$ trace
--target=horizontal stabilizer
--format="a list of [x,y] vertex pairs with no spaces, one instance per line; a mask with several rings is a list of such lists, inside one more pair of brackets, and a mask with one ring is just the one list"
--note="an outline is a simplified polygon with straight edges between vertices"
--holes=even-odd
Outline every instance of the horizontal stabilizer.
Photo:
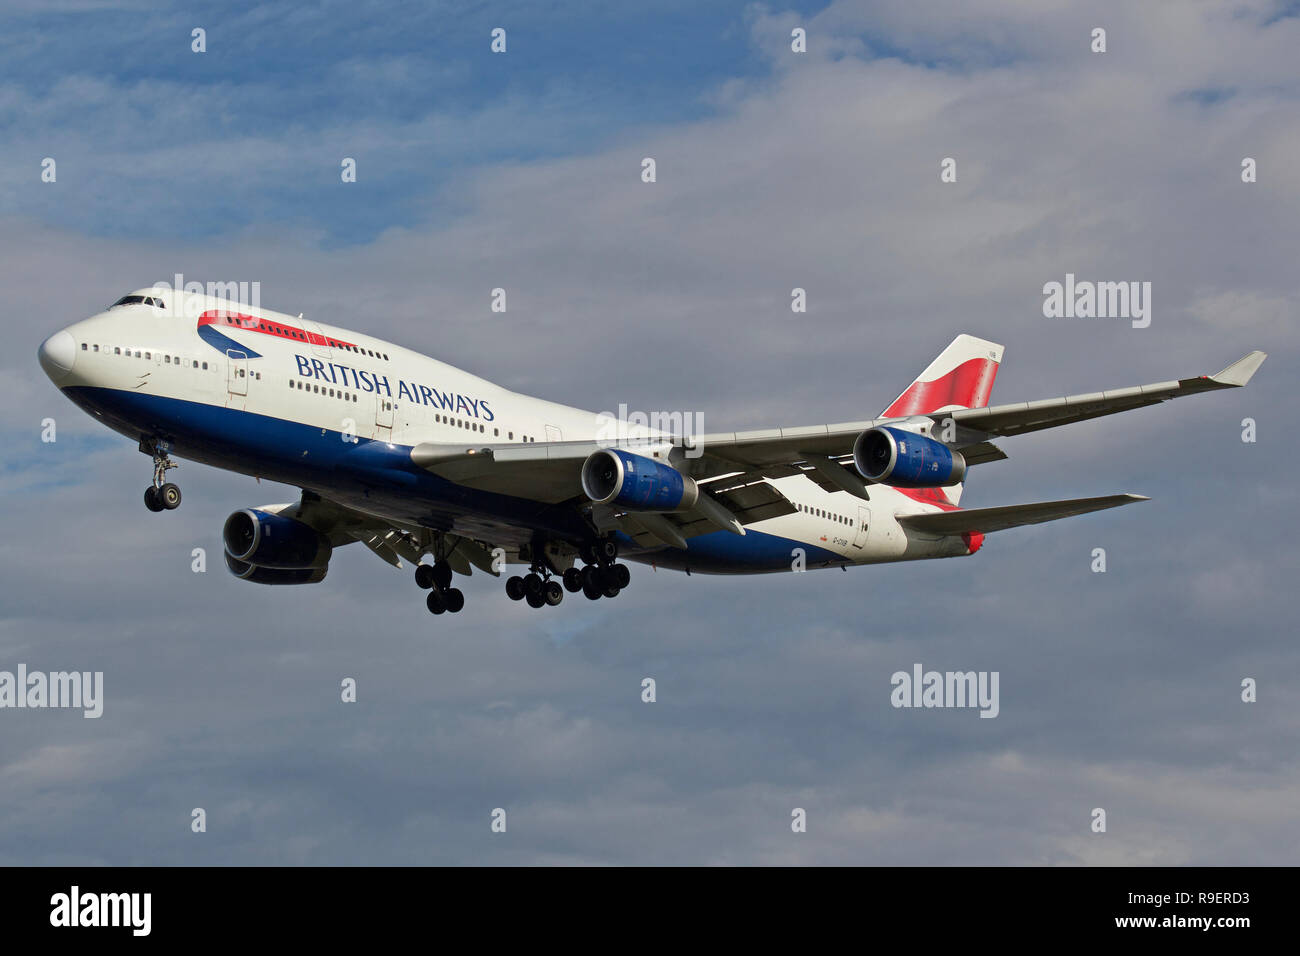
[[896,519],[906,529],[941,535],[956,535],[966,533],[988,533],[1026,525],[1041,523],[1148,500],[1144,495],[1120,494],[1100,497],[1044,502],[939,513],[900,516]]

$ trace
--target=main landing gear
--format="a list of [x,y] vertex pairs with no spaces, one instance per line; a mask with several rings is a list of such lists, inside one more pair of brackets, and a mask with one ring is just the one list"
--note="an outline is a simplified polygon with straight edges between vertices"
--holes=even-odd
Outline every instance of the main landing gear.
[[181,491],[177,485],[166,481],[166,472],[179,466],[167,456],[168,445],[161,441],[154,441],[151,445],[142,442],[140,447],[142,451],[152,456],[154,465],[154,474],[152,484],[144,491],[144,502],[150,512],[159,512],[165,510],[174,510],[179,507],[182,499]]
[[626,565],[616,564],[618,549],[615,540],[606,538],[582,548],[580,554],[585,566],[580,568],[576,566],[565,569],[558,582],[544,565],[535,565],[528,575],[510,577],[506,583],[507,595],[513,600],[525,600],[533,608],[560,605],[565,591],[572,593],[582,592],[589,600],[616,596],[630,583],[630,572]]
[[506,583],[506,593],[513,601],[524,600],[533,608],[540,608],[544,606],[557,606],[563,601],[564,591],[559,581],[553,578],[548,568],[540,564],[534,566],[530,573],[524,576],[511,576]]
[[464,593],[458,588],[452,587],[453,572],[451,566],[444,560],[440,559],[432,565],[418,564],[415,571],[415,579],[418,587],[430,591],[425,602],[431,614],[439,615],[445,612],[457,613],[462,610],[465,604]]

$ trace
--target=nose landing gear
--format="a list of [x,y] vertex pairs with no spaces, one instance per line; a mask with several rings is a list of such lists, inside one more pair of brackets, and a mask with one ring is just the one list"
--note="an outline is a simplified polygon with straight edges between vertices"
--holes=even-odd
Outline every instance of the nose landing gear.
[[151,444],[141,441],[140,450],[152,456],[154,465],[154,474],[152,484],[144,491],[144,503],[150,512],[159,512],[165,510],[174,510],[179,507],[182,499],[181,491],[177,485],[166,481],[166,472],[179,466],[167,456],[168,446],[164,441],[155,441]]

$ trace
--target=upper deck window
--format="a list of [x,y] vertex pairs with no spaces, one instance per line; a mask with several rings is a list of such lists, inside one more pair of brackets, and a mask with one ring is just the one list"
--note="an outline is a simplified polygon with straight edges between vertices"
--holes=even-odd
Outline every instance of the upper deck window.
[[165,309],[165,305],[161,299],[156,297],[134,294],[123,296],[109,308],[120,306],[135,304],[143,304]]

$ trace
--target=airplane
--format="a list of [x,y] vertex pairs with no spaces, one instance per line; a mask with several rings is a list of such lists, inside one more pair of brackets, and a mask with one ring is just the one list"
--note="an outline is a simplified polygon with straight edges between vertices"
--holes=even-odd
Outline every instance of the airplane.
[[151,513],[176,509],[181,502],[172,456],[301,488],[299,501],[237,510],[222,527],[226,564],[235,577],[261,585],[300,585],[323,581],[334,549],[357,541],[396,568],[409,561],[432,614],[460,612],[466,601],[455,579],[478,570],[498,578],[511,564],[525,571],[506,580],[507,596],[535,608],[559,605],[567,592],[595,599],[616,597],[631,581],[627,561],[691,573],[747,574],[975,555],[990,533],[1149,500],[1135,493],[962,510],[960,502],[968,469],[1008,457],[993,441],[1247,383],[1267,356],[1254,350],[1217,374],[1018,404],[988,405],[1005,347],[969,334],[958,335],[875,420],[705,434],[570,407],[521,394],[386,340],[216,296],[155,286],[124,295],[104,311],[52,334],[37,349],[40,366],[64,395],[94,418],[138,443],[154,464],[144,501]]

